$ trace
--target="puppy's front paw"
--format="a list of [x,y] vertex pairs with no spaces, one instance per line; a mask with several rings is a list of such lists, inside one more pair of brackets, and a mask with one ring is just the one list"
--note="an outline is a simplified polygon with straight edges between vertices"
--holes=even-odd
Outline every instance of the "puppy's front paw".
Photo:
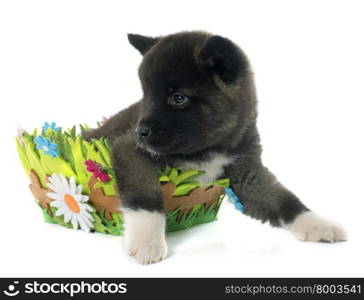
[[125,242],[127,250],[130,256],[134,257],[139,264],[150,264],[164,259],[167,255],[167,245],[165,239],[165,215],[159,212],[151,212],[144,210],[135,210],[128,209],[124,210],[125,230]]
[[291,231],[294,236],[299,240],[303,241],[326,242],[337,242],[346,240],[346,234],[344,230],[340,227],[334,223],[321,217],[310,211],[307,211],[297,216],[295,220],[291,223],[283,225],[284,227]]
[[163,238],[159,238],[152,235],[152,236],[135,237],[127,240],[126,244],[127,250],[130,256],[134,257],[138,263],[143,264],[151,264],[163,260],[167,255],[167,246],[166,242]]

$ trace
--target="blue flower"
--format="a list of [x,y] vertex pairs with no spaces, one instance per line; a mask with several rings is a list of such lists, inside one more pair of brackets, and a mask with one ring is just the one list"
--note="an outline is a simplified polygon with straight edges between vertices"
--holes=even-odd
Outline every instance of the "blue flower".
[[57,145],[53,143],[47,138],[41,137],[43,136],[39,136],[33,140],[35,141],[38,150],[43,150],[45,154],[50,156],[54,158],[60,155],[59,154],[59,153]]
[[59,131],[63,128],[60,127],[57,127],[56,123],[54,122],[50,123],[50,124],[47,122],[45,122],[42,128],[45,132],[46,131],[50,128],[55,131]]
[[242,212],[243,212],[245,208],[243,204],[242,204],[237,196],[231,188],[225,188],[225,191],[226,193],[229,197],[231,201],[234,205],[236,209]]

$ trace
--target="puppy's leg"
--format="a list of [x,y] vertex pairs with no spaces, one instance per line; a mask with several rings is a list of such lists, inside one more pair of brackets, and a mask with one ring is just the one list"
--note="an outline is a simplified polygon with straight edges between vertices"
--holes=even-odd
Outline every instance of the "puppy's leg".
[[165,239],[165,215],[163,197],[159,181],[158,166],[151,159],[148,155],[142,153],[137,149],[134,141],[133,132],[130,132],[114,141],[112,148],[113,164],[119,191],[122,201],[122,208],[125,224],[125,241],[128,253],[136,259],[136,261],[142,264],[150,264],[161,260],[165,258],[167,254],[167,247]]
[[338,226],[332,222],[324,219],[320,217],[310,210],[291,192],[278,182],[273,174],[261,164],[260,158],[253,156],[251,157],[242,157],[236,160],[234,164],[227,168],[227,174],[231,181],[232,188],[245,207],[245,213],[264,222],[268,221],[274,226],[279,226],[289,230],[297,238],[302,241],[324,241],[333,242],[346,240],[345,232]]

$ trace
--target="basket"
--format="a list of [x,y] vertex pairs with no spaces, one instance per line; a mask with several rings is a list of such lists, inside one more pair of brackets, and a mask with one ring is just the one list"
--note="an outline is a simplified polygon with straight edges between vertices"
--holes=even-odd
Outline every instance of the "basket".
[[[30,133],[23,130],[19,130],[16,144],[20,160],[30,181],[29,188],[42,212],[46,222],[60,225],[70,228],[115,235],[123,235],[123,217],[120,208],[121,199],[117,195],[117,191],[114,174],[111,163],[111,152],[109,142],[104,138],[87,141],[82,138],[81,132],[88,129],[87,125],[74,126],[70,129],[63,130],[54,123],[46,123],[39,132],[37,129]],[[166,227],[167,232],[189,228],[196,225],[216,220],[219,209],[224,196],[224,188],[229,187],[229,179],[223,179],[205,184],[198,183],[198,179],[204,172],[199,170],[179,168],[167,166],[164,170],[160,170],[159,179],[163,193],[166,212]]]

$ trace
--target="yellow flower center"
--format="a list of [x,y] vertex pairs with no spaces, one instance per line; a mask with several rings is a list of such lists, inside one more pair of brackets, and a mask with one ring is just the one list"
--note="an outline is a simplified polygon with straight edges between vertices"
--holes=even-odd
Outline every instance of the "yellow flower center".
[[80,208],[77,202],[72,195],[68,194],[65,194],[64,196],[64,200],[67,206],[71,211],[75,213],[79,213],[80,212]]

